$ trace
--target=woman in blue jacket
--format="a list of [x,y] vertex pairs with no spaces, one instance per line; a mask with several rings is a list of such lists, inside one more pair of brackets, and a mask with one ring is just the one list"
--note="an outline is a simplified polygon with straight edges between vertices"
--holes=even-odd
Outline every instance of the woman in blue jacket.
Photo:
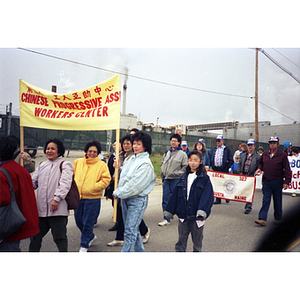
[[178,225],[178,241],[175,245],[175,252],[185,252],[189,233],[191,233],[193,244],[193,252],[201,252],[202,248],[203,230],[205,221],[210,214],[214,199],[214,195],[212,185],[208,175],[206,174],[202,159],[201,152],[194,150],[188,154],[188,165],[185,173],[181,176],[179,181],[172,194],[169,202],[164,213],[165,217],[172,218],[175,213],[179,218]]
[[118,188],[113,193],[114,197],[121,199],[124,225],[124,244],[121,252],[143,252],[145,251],[139,230],[139,226],[141,222],[148,203],[148,194],[151,192],[155,185],[156,176],[149,156],[151,152],[152,141],[150,135],[142,131],[138,131],[132,136],[134,155],[125,160],[122,169]]

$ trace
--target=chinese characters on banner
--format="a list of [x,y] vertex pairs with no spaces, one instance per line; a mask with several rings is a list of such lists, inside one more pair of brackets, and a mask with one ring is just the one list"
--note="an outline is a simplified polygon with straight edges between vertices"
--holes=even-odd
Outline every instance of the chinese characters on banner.
[[252,203],[255,191],[256,178],[253,176],[248,176],[219,172],[211,171],[207,171],[207,175],[208,174],[212,183],[213,188],[214,192],[214,197],[228,200],[241,202]]
[[121,76],[119,74],[97,85],[78,91],[66,94],[58,94],[39,88],[20,80],[19,98],[20,104],[20,126],[60,130],[108,130],[120,128],[120,112],[121,90]]

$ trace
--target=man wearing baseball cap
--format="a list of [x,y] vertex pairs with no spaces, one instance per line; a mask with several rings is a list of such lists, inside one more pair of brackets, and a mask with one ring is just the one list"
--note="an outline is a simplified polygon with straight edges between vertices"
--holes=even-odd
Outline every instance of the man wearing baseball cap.
[[279,145],[279,138],[272,136],[269,140],[270,149],[265,151],[262,155],[259,160],[258,168],[255,173],[255,175],[259,175],[263,172],[262,185],[263,199],[262,206],[259,212],[259,219],[254,221],[261,226],[266,226],[267,217],[269,208],[271,201],[271,197],[273,194],[274,210],[274,223],[277,224],[279,223],[282,217],[282,189],[286,190],[288,186],[291,181],[291,174],[290,165],[287,157],[285,153],[278,149]]
[[[224,145],[224,139],[222,135],[218,135],[216,139],[217,146],[211,151],[210,164],[211,162],[212,169],[213,171],[222,172],[228,173],[230,168],[234,162],[232,152],[230,148]],[[216,200],[213,204],[221,204],[221,200],[220,198],[216,198]],[[226,200],[227,204],[230,201]]]
[[[239,162],[237,170],[238,174],[248,175],[253,176],[256,170],[257,170],[258,164],[260,157],[260,155],[254,151],[255,149],[255,141],[254,139],[250,139],[247,141],[248,151],[243,153]],[[252,203],[246,203],[245,208],[245,214],[249,214],[252,210]]]
[[181,147],[182,151],[186,153],[188,155],[190,152],[189,148],[188,150],[188,145],[187,141],[182,141],[181,143]]

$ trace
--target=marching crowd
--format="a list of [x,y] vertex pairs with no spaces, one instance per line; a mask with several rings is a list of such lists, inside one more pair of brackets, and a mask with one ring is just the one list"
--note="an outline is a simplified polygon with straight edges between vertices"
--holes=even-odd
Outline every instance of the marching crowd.
[[[40,252],[43,238],[50,230],[59,252],[68,252],[67,227],[69,212],[65,198],[70,189],[73,177],[77,185],[80,197],[79,205],[74,211],[75,222],[81,233],[79,252],[86,252],[97,237],[93,232],[101,207],[101,196],[112,199],[117,199],[116,203],[117,221],[109,231],[116,231],[116,238],[108,246],[122,246],[122,252],[145,252],[144,245],[149,240],[150,230],[143,219],[148,202],[148,196],[154,187],[156,178],[150,158],[152,146],[150,134],[133,129],[130,133],[114,143],[115,152],[111,156],[106,164],[101,153],[101,145],[99,141],[93,140],[85,145],[85,155],[72,163],[64,160],[65,147],[59,139],[49,139],[43,149],[48,160],[41,162],[35,169],[35,161],[25,152],[19,152],[19,140],[13,136],[0,136],[0,168],[6,168],[11,178],[18,205],[27,222],[11,235],[0,238],[0,251],[20,251],[20,240],[30,238],[29,252]],[[197,140],[190,151],[186,141],[182,141],[180,134],[173,134],[170,139],[170,148],[163,156],[161,164],[162,190],[162,212],[163,220],[158,223],[159,227],[169,225],[175,214],[178,218],[178,240],[175,246],[175,252],[185,252],[189,234],[191,234],[193,245],[193,251],[198,252],[202,250],[203,231],[206,219],[210,216],[212,205],[221,204],[221,198],[214,198],[214,191],[207,170],[253,176],[262,174],[262,205],[255,223],[260,226],[266,226],[269,207],[273,195],[274,211],[274,222],[279,223],[282,218],[282,190],[287,188],[291,180],[291,172],[287,155],[298,155],[298,148],[290,145],[284,152],[279,149],[279,137],[269,137],[269,149],[265,151],[260,146],[255,152],[255,140],[251,139],[239,145],[239,149],[233,154],[230,148],[224,144],[223,135],[216,136],[216,147],[210,150],[206,148],[204,139]],[[10,203],[10,191],[9,182],[4,173],[0,172],[0,210]],[[252,204],[248,202],[245,206],[245,214],[251,213]],[[118,171],[118,187],[114,190],[115,171]],[[115,157],[117,146],[120,150],[119,158]],[[24,168],[19,164],[22,157]]]

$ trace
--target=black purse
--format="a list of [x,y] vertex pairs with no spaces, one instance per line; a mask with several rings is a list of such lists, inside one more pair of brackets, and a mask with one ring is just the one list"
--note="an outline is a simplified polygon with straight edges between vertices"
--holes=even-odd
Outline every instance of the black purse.
[[14,189],[11,179],[10,175],[9,174],[5,168],[0,168],[0,171],[2,171],[6,177],[9,183],[10,187],[11,202],[7,205],[3,206],[0,207],[0,241],[11,235],[23,226],[26,222],[27,221],[20,210],[16,201]]

